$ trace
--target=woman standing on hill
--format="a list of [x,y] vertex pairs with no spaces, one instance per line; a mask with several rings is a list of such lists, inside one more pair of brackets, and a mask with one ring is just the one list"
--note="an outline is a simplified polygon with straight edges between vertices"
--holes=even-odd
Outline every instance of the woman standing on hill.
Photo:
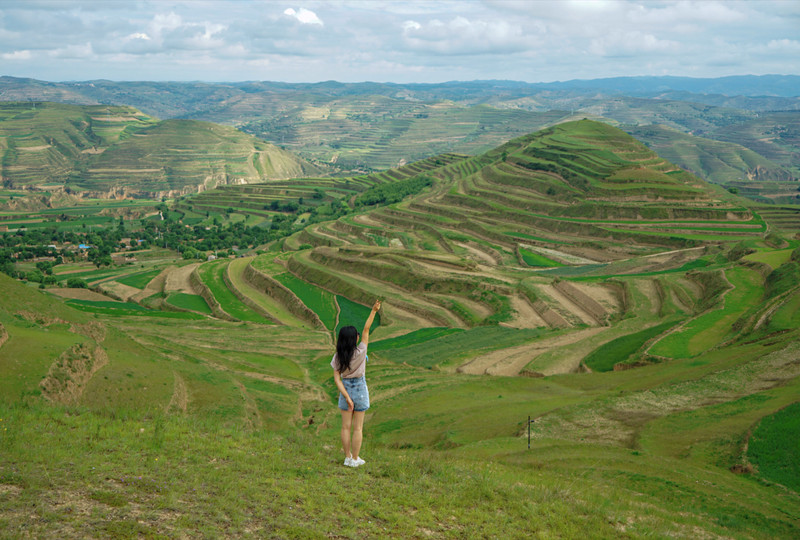
[[338,406],[341,411],[342,421],[341,438],[345,455],[344,466],[357,467],[366,463],[359,455],[363,437],[362,432],[365,412],[369,407],[369,395],[365,377],[369,332],[375,316],[381,306],[380,300],[376,300],[368,317],[361,335],[361,343],[358,342],[358,332],[354,326],[341,327],[336,346],[336,351],[331,362],[334,372],[334,379],[339,392]]

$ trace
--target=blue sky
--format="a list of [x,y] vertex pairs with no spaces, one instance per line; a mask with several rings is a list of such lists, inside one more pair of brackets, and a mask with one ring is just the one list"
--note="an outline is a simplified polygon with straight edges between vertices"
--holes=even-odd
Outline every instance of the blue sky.
[[661,75],[704,77],[751,74],[800,74],[800,1],[595,1],[477,0],[471,1],[303,0],[173,1],[0,0],[0,74],[54,81],[99,79],[124,80],[189,80],[222,81],[265,80],[296,82],[341,81],[441,82],[451,80],[505,79],[535,82],[620,76]]

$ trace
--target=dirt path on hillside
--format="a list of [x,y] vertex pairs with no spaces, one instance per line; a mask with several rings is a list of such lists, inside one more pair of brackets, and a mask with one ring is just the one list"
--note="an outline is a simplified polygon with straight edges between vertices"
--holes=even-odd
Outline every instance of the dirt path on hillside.
[[572,316],[577,318],[581,322],[588,325],[593,326],[597,325],[597,321],[589,314],[550,284],[545,285],[537,284],[536,287],[545,295],[564,311],[569,312]]
[[478,266],[484,271],[477,271],[461,270],[443,261],[439,264],[429,260],[423,261],[418,259],[414,259],[413,264],[429,271],[437,275],[446,274],[455,274],[468,276],[478,278],[490,278],[509,283],[514,283],[517,281],[504,276],[490,268],[483,266]]
[[174,383],[174,388],[172,397],[166,409],[168,412],[174,408],[186,415],[188,404],[188,391],[184,380],[177,372],[173,371]]
[[633,280],[633,283],[640,292],[644,294],[650,303],[651,307],[651,313],[656,314],[661,310],[661,300],[658,294],[655,283],[652,279],[641,279],[637,280]]
[[547,327],[549,326],[533,308],[528,300],[518,295],[509,296],[511,306],[515,313],[514,317],[511,322],[501,323],[501,325],[514,328],[528,328]]
[[311,229],[313,233],[322,237],[327,238],[335,242],[334,245],[340,243],[349,243],[348,241],[326,232],[322,230],[322,226],[316,225]]
[[383,230],[391,228],[393,227],[391,225],[375,219],[369,214],[359,214],[353,218],[353,221],[362,224],[373,227],[377,227]]
[[528,244],[520,243],[520,246],[531,251],[536,252],[553,259],[558,260],[564,263],[569,264],[583,265],[588,264],[597,264],[599,261],[557,250]]
[[[524,345],[498,350],[475,358],[457,368],[457,372],[482,375],[515,376],[539,355],[557,348],[561,348],[578,342],[602,331],[604,327],[595,327],[575,331],[549,338],[542,339]],[[550,369],[548,374],[574,372],[578,367],[584,355],[577,358],[573,353],[557,366]]]
[[188,265],[175,269],[167,275],[164,287],[164,292],[181,292],[191,294],[197,294],[192,287],[190,280],[191,273],[201,264],[199,263],[193,263]]
[[245,421],[250,428],[260,429],[263,425],[263,420],[256,404],[252,396],[246,389],[243,383],[234,377],[233,382],[239,390],[243,398],[244,402]]
[[480,261],[491,266],[496,266],[502,262],[498,258],[494,257],[489,253],[468,244],[455,242],[457,243],[454,244],[465,249],[476,258]]

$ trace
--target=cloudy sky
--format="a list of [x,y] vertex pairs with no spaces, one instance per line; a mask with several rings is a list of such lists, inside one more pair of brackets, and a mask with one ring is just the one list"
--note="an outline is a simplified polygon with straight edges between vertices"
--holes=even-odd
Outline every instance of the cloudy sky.
[[126,80],[189,80],[222,81],[265,80],[299,82],[346,81],[439,82],[452,80],[505,79],[534,82],[619,76],[660,75],[707,77],[747,74],[800,74],[800,0],[713,1],[537,0],[457,0],[450,1],[382,0],[222,0],[0,0],[0,74],[54,81],[99,79]]

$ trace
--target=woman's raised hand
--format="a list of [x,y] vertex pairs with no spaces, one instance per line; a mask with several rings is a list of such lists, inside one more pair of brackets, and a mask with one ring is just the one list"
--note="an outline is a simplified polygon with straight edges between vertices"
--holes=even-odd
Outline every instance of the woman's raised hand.
[[376,300],[373,306],[372,310],[376,312],[380,310],[381,306],[381,300],[379,299],[377,300]]

